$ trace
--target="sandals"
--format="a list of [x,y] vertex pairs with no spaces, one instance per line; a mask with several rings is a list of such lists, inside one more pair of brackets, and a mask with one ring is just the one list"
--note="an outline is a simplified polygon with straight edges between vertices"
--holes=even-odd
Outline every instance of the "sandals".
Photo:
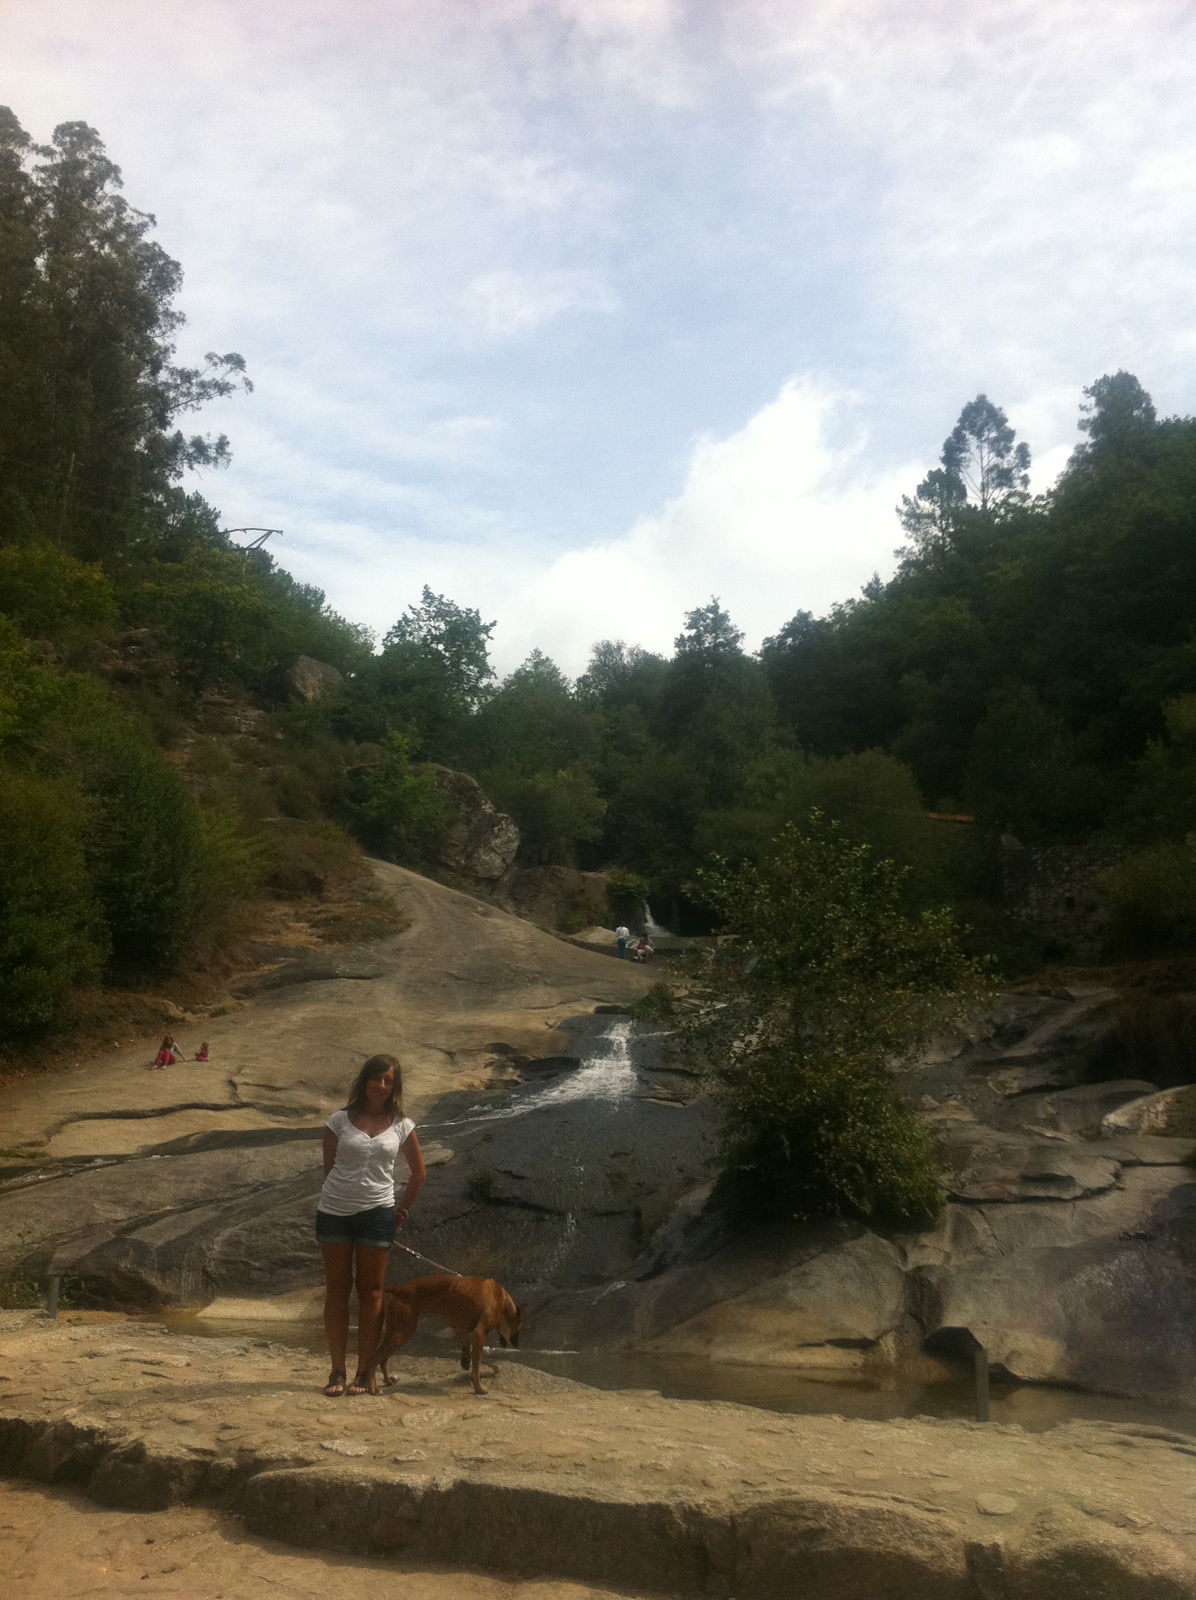
[[329,1378],[323,1390],[324,1395],[328,1397],[340,1397],[345,1393],[346,1381],[346,1373],[342,1370],[334,1370],[330,1372]]
[[359,1370],[347,1387],[346,1393],[351,1396],[369,1394],[368,1376]]

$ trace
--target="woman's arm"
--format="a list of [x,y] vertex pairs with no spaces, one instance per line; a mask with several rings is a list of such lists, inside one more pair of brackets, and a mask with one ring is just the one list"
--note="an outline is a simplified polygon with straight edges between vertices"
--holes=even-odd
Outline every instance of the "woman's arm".
[[338,1141],[336,1133],[332,1129],[324,1128],[322,1152],[323,1158],[323,1173],[326,1178],[335,1162]]
[[400,1202],[396,1208],[396,1229],[401,1220],[405,1220],[408,1212],[423,1185],[426,1174],[426,1168],[416,1133],[413,1130],[401,1147],[405,1159],[409,1169],[409,1176]]

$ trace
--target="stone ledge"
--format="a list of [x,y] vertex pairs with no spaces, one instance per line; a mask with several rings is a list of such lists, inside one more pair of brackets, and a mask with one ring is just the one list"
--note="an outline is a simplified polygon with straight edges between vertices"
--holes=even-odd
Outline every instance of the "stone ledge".
[[442,1561],[514,1573],[685,1594],[843,1600],[1193,1600],[1196,1585],[1196,1442],[1156,1429],[1077,1423],[1037,1436],[1009,1427],[923,1421],[866,1424],[833,1417],[786,1417],[732,1405],[666,1401],[652,1394],[603,1394],[504,1361],[486,1399],[465,1390],[449,1356],[401,1361],[399,1388],[377,1399],[325,1401],[316,1359],[260,1341],[175,1338],[134,1323],[82,1326],[8,1313],[0,1325],[0,1472],[78,1488],[106,1507],[151,1511],[181,1504],[221,1506],[239,1513],[253,1532],[302,1546]]

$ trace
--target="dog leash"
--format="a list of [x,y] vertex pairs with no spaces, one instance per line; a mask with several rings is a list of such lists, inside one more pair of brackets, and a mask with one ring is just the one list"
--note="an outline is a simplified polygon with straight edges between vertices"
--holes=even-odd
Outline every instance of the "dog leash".
[[464,1275],[436,1261],[422,1253],[402,1243],[396,1239],[393,1243],[394,1248],[401,1250],[407,1254],[424,1262],[451,1276],[462,1276]]

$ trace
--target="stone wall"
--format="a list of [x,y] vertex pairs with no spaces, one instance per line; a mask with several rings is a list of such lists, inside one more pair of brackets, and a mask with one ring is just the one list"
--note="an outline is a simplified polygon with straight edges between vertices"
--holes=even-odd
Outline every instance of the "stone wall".
[[1118,858],[1115,852],[1098,846],[1084,845],[1026,846],[1008,836],[1001,843],[1002,890],[1005,906],[1012,916],[1036,929],[1048,942],[1050,954],[1085,959],[1100,956],[1107,931],[1108,915],[1098,887],[1101,875],[1113,866]]

